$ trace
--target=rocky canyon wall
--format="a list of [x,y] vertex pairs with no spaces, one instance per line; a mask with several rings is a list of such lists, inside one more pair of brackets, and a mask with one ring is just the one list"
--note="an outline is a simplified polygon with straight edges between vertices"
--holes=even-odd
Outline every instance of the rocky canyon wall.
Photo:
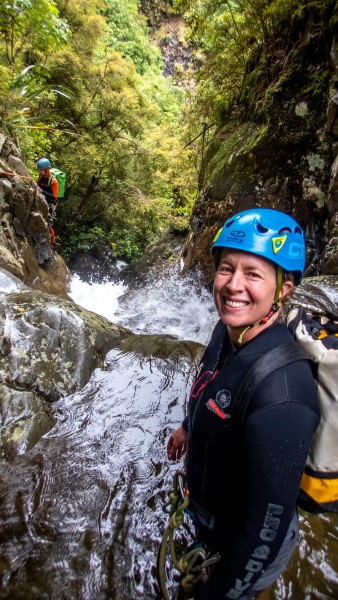
[[29,174],[20,156],[20,150],[13,142],[0,132],[0,218],[1,222],[0,233],[0,267],[7,270],[33,289],[66,297],[69,275],[68,270],[63,260],[51,248],[49,228],[51,224],[47,203],[42,195],[38,192],[36,184]]
[[262,48],[248,68],[240,95],[228,111],[207,149],[200,173],[200,192],[191,223],[191,233],[185,250],[185,271],[198,267],[204,274],[206,281],[213,279],[213,263],[209,253],[213,238],[226,219],[236,212],[257,206],[279,209],[287,212],[297,219],[306,232],[308,250],[306,275],[338,274],[338,16],[338,11],[333,2],[326,2],[326,10],[315,9],[315,3],[309,3],[287,29],[288,35],[280,31],[269,47]]

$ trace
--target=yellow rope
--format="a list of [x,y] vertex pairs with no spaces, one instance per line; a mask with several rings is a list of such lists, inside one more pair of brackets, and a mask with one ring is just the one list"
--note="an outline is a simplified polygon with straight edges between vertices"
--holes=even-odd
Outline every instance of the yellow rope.
[[163,535],[159,549],[157,560],[157,577],[161,593],[164,600],[170,600],[166,586],[165,577],[165,563],[167,544],[169,544],[170,555],[175,568],[182,574],[181,585],[187,597],[190,597],[197,583],[201,581],[206,581],[209,575],[208,568],[220,559],[218,554],[209,556],[204,548],[199,546],[195,547],[178,560],[175,547],[174,531],[182,525],[184,518],[184,513],[190,502],[188,490],[181,490],[179,484],[179,478],[186,478],[184,471],[179,471],[174,475],[173,482],[173,489],[169,495],[169,503],[171,507],[169,523]]
[[185,498],[183,500],[179,487],[178,479],[182,476],[185,480],[185,474],[182,470],[175,473],[173,480],[173,489],[169,495],[169,502],[171,507],[169,523],[163,535],[158,554],[157,565],[157,577],[162,595],[165,600],[170,600],[166,587],[164,575],[165,569],[165,562],[167,543],[169,542],[170,553],[172,558],[173,563],[176,569],[178,569],[183,574],[181,560],[177,559],[174,541],[174,531],[182,525],[184,517],[184,512],[189,504],[189,496],[186,492]]

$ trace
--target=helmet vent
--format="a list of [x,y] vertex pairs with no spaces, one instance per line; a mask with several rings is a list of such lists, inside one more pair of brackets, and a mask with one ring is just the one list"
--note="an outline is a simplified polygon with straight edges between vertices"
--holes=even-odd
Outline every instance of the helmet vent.
[[285,227],[278,231],[279,235],[291,234],[291,232],[290,228],[286,227]]
[[258,232],[263,234],[268,232],[270,230],[259,223],[257,223],[257,230]]
[[294,233],[302,234],[302,231],[300,227],[296,226],[294,229]]
[[234,220],[230,220],[232,221],[228,221],[227,223],[225,223],[226,228],[230,227],[234,222]]

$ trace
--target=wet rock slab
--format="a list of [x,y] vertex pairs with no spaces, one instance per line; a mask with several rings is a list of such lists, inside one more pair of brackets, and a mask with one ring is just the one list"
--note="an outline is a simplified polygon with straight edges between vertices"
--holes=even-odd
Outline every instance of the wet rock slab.
[[[122,327],[116,326],[104,318],[80,307],[70,300],[66,300],[30,289],[8,272],[0,269],[0,378],[4,385],[2,389],[1,402],[2,426],[7,428],[2,432],[2,452],[6,455],[24,451],[27,448],[53,425],[54,421],[46,404],[57,400],[82,388],[88,381],[94,369],[103,365],[106,353],[131,332]],[[44,411],[45,406],[45,418],[41,415]]]

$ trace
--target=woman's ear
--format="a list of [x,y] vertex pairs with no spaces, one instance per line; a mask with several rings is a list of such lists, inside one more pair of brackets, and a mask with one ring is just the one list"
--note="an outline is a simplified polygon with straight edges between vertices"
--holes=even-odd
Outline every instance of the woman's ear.
[[279,299],[282,300],[287,298],[290,294],[294,287],[294,283],[290,280],[288,279],[282,283],[281,289],[279,295]]

